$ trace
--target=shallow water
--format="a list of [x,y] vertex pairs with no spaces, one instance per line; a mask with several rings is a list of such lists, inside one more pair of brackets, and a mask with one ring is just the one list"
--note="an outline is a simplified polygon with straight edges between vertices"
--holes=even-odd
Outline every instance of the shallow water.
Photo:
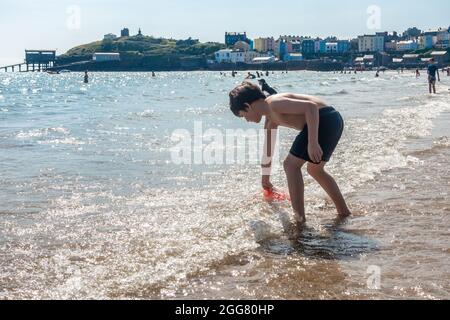
[[[333,205],[309,176],[305,178],[309,225],[303,234],[293,237],[290,230],[291,218],[288,203],[270,204],[261,201],[258,166],[254,164],[175,165],[172,160],[173,132],[182,128],[194,133],[195,122],[201,121],[203,129],[260,129],[235,118],[227,109],[227,93],[241,78],[222,77],[217,73],[196,72],[192,73],[161,73],[154,78],[144,73],[96,73],[91,75],[91,83],[83,86],[81,74],[48,75],[44,74],[0,74],[0,224],[0,298],[157,298],[225,298],[340,299],[391,298],[450,299],[449,267],[449,130],[450,110],[448,89],[450,81],[444,77],[437,96],[428,96],[425,76],[416,80],[413,74],[386,73],[376,80],[371,73],[353,75],[307,72],[271,75],[266,80],[282,92],[289,91],[320,95],[343,114],[346,124],[343,139],[329,167],[341,186],[356,215],[345,223],[335,223]],[[280,159],[286,155],[296,132],[282,129]],[[374,265],[380,272],[380,285],[374,289],[367,283]],[[272,180],[285,189],[285,179],[279,165]]]

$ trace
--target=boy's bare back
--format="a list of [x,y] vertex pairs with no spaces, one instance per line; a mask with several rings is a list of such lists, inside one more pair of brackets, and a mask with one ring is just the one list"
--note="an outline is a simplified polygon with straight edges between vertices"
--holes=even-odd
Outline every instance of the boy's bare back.
[[299,131],[303,130],[306,124],[306,119],[304,115],[300,115],[286,114],[278,111],[273,108],[273,106],[276,102],[278,104],[283,103],[284,99],[286,102],[290,101],[295,100],[303,102],[312,102],[317,106],[319,110],[327,106],[326,102],[319,98],[318,97],[306,95],[289,93],[284,93],[280,94],[274,95],[266,99],[267,104],[268,103],[270,111],[270,116],[267,117],[267,125],[271,127],[277,127],[279,126],[291,128]]

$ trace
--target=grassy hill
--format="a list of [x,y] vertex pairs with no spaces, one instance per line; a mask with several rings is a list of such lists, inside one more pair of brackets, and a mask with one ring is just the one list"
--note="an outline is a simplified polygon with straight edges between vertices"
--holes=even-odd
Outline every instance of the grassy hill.
[[125,57],[166,56],[190,57],[194,56],[211,57],[216,51],[224,48],[225,44],[215,43],[201,43],[197,40],[192,39],[180,40],[157,38],[146,36],[133,36],[131,37],[123,37],[112,40],[108,40],[98,41],[76,47],[59,57],[63,59],[73,57],[88,56],[92,57],[92,54],[96,52],[109,52],[120,53]]

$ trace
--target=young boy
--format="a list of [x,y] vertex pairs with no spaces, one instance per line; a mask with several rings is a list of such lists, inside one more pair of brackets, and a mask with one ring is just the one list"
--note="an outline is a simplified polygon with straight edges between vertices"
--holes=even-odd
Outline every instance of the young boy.
[[262,185],[264,189],[273,189],[270,179],[270,171],[275,140],[273,134],[280,127],[286,127],[301,131],[295,141],[287,158],[284,163],[284,167],[287,177],[291,199],[296,221],[302,227],[306,222],[304,203],[304,186],[301,169],[307,163],[307,171],[322,187],[332,199],[336,206],[340,217],[349,217],[351,213],[341,192],[335,180],[325,171],[324,167],[331,157],[342,135],[344,124],[342,117],[334,108],[330,107],[322,100],[316,97],[291,93],[277,94],[267,97],[258,86],[248,82],[245,82],[230,92],[230,104],[231,110],[237,117],[244,118],[249,122],[260,123],[265,116],[266,144],[265,153],[262,165],[263,170]]

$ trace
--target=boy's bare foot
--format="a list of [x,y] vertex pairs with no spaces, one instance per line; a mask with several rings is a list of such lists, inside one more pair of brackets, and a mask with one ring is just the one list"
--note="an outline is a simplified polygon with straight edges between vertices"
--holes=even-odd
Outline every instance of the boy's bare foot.
[[298,214],[295,214],[294,218],[296,222],[298,227],[300,228],[305,226],[306,224],[306,218],[303,214],[303,216]]
[[344,212],[343,214],[338,214],[335,220],[335,223],[339,225],[339,224],[343,224],[347,222],[349,217],[353,215],[352,214],[349,210],[348,212]]
[[349,217],[353,214],[349,211],[344,211],[346,212],[342,212],[338,214],[338,217],[344,219]]

